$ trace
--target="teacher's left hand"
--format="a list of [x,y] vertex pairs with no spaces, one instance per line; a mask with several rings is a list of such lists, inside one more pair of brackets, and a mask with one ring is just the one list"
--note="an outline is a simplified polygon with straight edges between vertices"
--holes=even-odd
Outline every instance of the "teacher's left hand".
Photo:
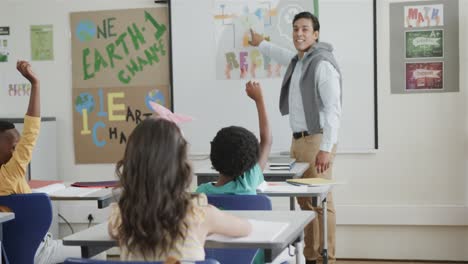
[[328,152],[320,150],[317,155],[316,157],[315,166],[318,174],[322,174],[324,172],[329,168],[330,162],[330,152]]

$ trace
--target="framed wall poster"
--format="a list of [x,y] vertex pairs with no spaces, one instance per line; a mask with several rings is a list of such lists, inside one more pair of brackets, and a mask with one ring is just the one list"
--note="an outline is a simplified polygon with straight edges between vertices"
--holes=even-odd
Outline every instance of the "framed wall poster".
[[390,70],[391,94],[433,93],[458,92],[460,88],[459,79],[460,74],[459,33],[459,13],[457,0],[440,0],[436,1],[419,1],[390,3]]
[[423,30],[419,31],[405,31],[405,42],[406,58],[438,58],[443,57],[443,30]]
[[443,88],[444,75],[443,66],[443,62],[427,62],[421,63],[406,63],[406,90],[435,90],[433,89],[442,90]]

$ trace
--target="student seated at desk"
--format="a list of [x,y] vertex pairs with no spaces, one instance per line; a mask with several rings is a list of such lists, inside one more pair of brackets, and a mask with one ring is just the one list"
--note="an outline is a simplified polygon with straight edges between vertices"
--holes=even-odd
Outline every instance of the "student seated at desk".
[[181,260],[196,261],[205,260],[204,245],[207,234],[215,233],[235,237],[247,236],[251,231],[251,225],[247,220],[236,217],[207,204],[207,197],[203,194],[192,195],[189,189],[193,173],[187,155],[187,143],[176,124],[161,118],[156,119],[147,119],[138,124],[128,139],[123,159],[117,163],[116,170],[122,191],[118,204],[112,203],[108,229],[110,236],[119,241],[122,260],[161,261],[171,256]]
[[[17,70],[32,84],[28,108],[24,120],[24,126],[21,138],[13,123],[0,121],[0,195],[23,194],[32,192],[25,178],[27,167],[31,160],[33,151],[40,129],[40,83],[35,73],[33,72],[29,63],[25,61],[17,61]],[[43,264],[62,262],[68,257],[80,257],[80,247],[64,247],[61,240],[53,240],[48,233],[37,250],[34,262]]]
[[210,159],[213,166],[220,174],[217,182],[201,184],[195,192],[210,194],[256,194],[256,188],[265,180],[262,172],[266,166],[272,143],[272,137],[268,120],[260,83],[249,81],[246,85],[246,94],[255,101],[258,113],[260,133],[260,145],[254,134],[246,129],[241,127],[234,126],[222,128],[217,134],[211,143]]

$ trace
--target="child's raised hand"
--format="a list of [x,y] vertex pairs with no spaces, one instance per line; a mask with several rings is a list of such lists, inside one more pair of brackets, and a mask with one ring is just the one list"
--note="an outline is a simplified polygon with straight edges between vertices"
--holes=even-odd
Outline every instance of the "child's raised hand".
[[251,98],[256,102],[257,102],[263,98],[261,86],[258,82],[254,81],[250,81],[246,83],[246,91],[247,95]]
[[36,75],[32,70],[32,68],[28,61],[17,61],[17,70],[27,79],[32,83],[37,83],[38,81],[38,79]]

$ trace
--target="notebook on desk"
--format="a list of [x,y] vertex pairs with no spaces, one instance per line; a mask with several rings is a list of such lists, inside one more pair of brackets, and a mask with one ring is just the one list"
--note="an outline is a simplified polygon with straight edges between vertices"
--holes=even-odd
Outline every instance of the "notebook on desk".
[[118,181],[114,180],[112,181],[99,181],[81,182],[76,182],[72,184],[70,185],[74,187],[93,188],[110,188],[117,187],[118,183]]
[[311,186],[333,185],[338,183],[336,181],[322,178],[299,178],[297,179],[289,179],[285,181],[292,184]]
[[272,170],[290,170],[295,163],[296,161],[296,159],[289,157],[285,157],[269,157],[268,159],[269,165],[269,169]]
[[266,221],[250,219],[248,220],[252,226],[252,232],[248,236],[244,237],[228,237],[223,235],[217,234],[212,234],[207,237],[207,240],[213,241],[226,242],[253,242],[274,241],[276,237],[278,237],[289,225],[289,223],[281,222]]
[[269,182],[263,181],[258,187],[257,185],[256,191],[259,193],[300,193],[307,192],[308,188],[308,186],[304,185],[294,185],[288,184],[284,182]]

